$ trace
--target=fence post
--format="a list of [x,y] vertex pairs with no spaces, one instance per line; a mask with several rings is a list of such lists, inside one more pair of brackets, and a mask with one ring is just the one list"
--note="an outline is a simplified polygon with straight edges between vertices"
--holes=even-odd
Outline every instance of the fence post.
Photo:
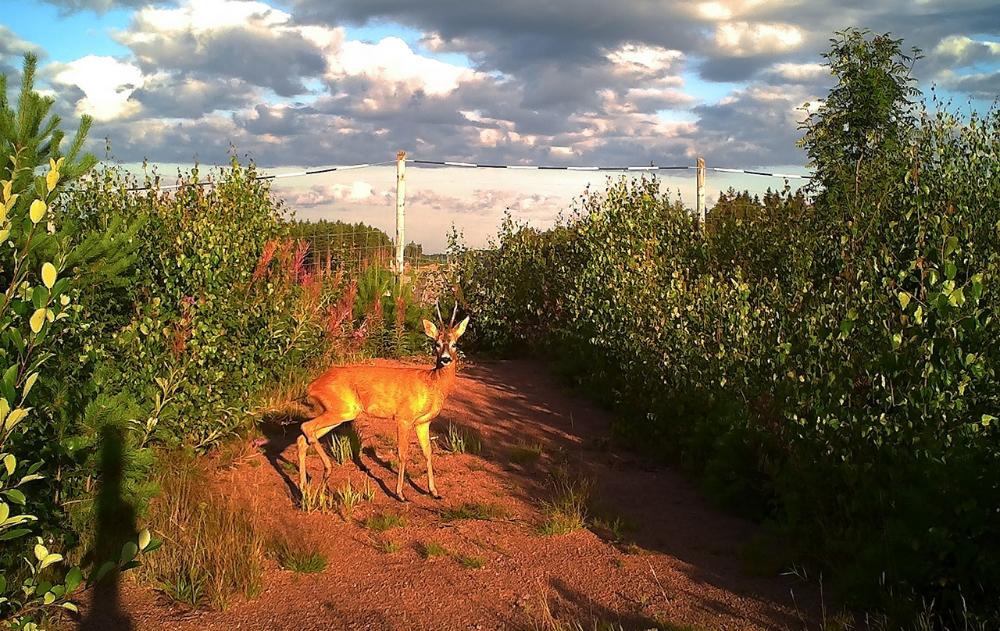
[[402,282],[404,266],[405,232],[404,228],[405,218],[405,161],[406,155],[405,151],[399,150],[396,157],[396,220],[395,243],[396,248],[395,257],[395,270],[401,284]]
[[705,160],[701,157],[697,157],[696,180],[696,209],[699,220],[699,225],[703,230],[705,227],[706,216],[705,199]]

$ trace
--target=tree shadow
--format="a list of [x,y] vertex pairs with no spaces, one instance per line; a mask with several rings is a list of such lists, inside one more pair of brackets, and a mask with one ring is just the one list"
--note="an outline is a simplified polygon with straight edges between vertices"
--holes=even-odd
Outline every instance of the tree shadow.
[[611,625],[616,625],[623,629],[642,629],[642,630],[663,628],[662,622],[635,612],[627,613],[613,610],[601,604],[586,594],[571,587],[565,582],[557,578],[553,578],[549,583],[556,596],[556,606],[560,609],[556,613],[556,618],[560,618],[563,609],[567,618],[582,625],[584,621],[591,623],[584,628],[604,629]]
[[[93,549],[89,555],[93,567],[98,567],[106,561],[119,559],[123,544],[136,538],[136,512],[133,506],[123,499],[122,490],[124,475],[124,438],[120,428],[108,425],[101,432],[99,488],[96,503],[96,537]],[[79,630],[95,630],[107,629],[130,630],[134,628],[130,617],[121,609],[120,596],[120,571],[113,569],[94,585],[92,598],[87,614],[80,622]]]

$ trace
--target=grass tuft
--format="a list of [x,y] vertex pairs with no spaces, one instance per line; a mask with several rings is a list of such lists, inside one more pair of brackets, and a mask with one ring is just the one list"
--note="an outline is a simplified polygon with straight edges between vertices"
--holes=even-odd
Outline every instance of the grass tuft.
[[[528,605],[528,613],[531,618],[530,627],[531,631],[626,631],[622,623],[599,619],[594,619],[588,624],[575,620],[565,620],[556,615],[544,594],[538,594],[537,599],[537,606]],[[649,620],[649,628],[661,631],[708,631],[699,627],[675,624],[668,621],[657,619]],[[642,628],[648,628],[644,624]]]
[[463,554],[459,554],[454,557],[462,566],[471,569],[479,569],[485,566],[485,561],[482,557],[468,556]]
[[364,527],[377,532],[383,532],[393,528],[402,527],[406,526],[406,521],[404,517],[396,514],[383,512],[372,515],[364,519],[363,523]]
[[449,423],[443,446],[448,451],[454,454],[462,453],[477,454],[481,452],[482,442],[478,435],[472,431]]
[[435,542],[424,542],[419,545],[418,550],[421,556],[426,559],[433,557],[446,556],[450,554],[444,546]]
[[631,520],[618,516],[603,516],[591,518],[590,525],[591,529],[597,534],[607,540],[617,542],[621,542],[626,538],[626,534],[637,530],[636,524]]
[[362,499],[368,502],[374,501],[375,496],[375,489],[371,484],[369,479],[365,478],[363,487],[360,492]]
[[511,447],[508,451],[508,459],[513,463],[522,465],[529,464],[533,464],[539,461],[543,452],[543,446],[539,443],[527,443],[521,442]]
[[355,490],[348,479],[337,490],[335,494],[336,502],[340,508],[344,519],[349,520],[353,514],[354,508],[363,498],[361,492]]
[[442,509],[439,513],[442,518],[447,521],[466,520],[483,520],[487,521],[506,518],[507,514],[504,508],[497,504],[489,503],[475,503],[467,502],[456,506]]
[[396,552],[400,549],[399,543],[393,540],[387,538],[376,541],[375,548],[386,554],[392,554]]
[[352,462],[359,453],[361,448],[360,437],[352,428],[348,433],[333,435],[331,442],[331,450],[333,458],[338,464],[342,465]]
[[307,484],[303,490],[300,500],[300,508],[304,511],[310,513],[314,512],[327,513],[335,512],[337,505],[337,496],[330,493],[325,483],[321,482],[317,484]]
[[563,535],[586,527],[587,507],[592,484],[585,480],[576,480],[566,477],[558,477],[554,484],[555,493],[553,499],[545,504],[545,521],[539,526],[539,532],[544,535]]
[[267,553],[278,562],[282,568],[299,573],[317,573],[323,571],[327,564],[327,560],[319,551],[317,547],[303,538],[302,533],[294,533],[286,528],[273,533],[267,542]]

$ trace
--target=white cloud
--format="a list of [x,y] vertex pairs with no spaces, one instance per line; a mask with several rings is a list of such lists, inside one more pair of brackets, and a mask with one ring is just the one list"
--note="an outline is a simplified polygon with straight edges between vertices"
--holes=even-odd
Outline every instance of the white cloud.
[[363,204],[372,204],[382,200],[389,201],[391,192],[378,192],[371,183],[361,180],[355,180],[351,183],[319,184],[305,189],[288,187],[274,187],[274,192],[277,196],[282,198],[294,208],[309,208],[336,203]]
[[139,104],[130,100],[132,93],[146,82],[141,70],[132,63],[120,61],[112,57],[89,55],[70,62],[56,72],[54,79],[56,83],[77,87],[84,92],[84,97],[77,102],[77,114],[88,114],[101,121],[127,117],[136,113],[140,108]]
[[125,43],[147,43],[166,33],[205,33],[224,28],[253,28],[268,29],[286,25],[291,19],[290,15],[261,2],[237,0],[189,0],[177,8],[158,8],[150,6],[140,10],[133,16],[133,24],[129,31],[121,35]]
[[430,95],[445,95],[455,90],[462,81],[472,80],[477,74],[471,70],[417,54],[401,38],[387,37],[374,44],[354,40],[343,42],[339,48],[329,59],[331,78],[336,80],[345,77],[365,77],[373,81],[404,85],[413,91],[419,89]]
[[768,23],[727,22],[715,27],[715,44],[723,52],[729,55],[740,57],[795,49],[804,42],[804,36],[802,30],[791,24]]
[[817,81],[821,79],[829,74],[829,69],[821,64],[817,63],[778,63],[773,68],[773,73],[778,77],[789,82],[802,83]]
[[976,53],[987,54],[993,56],[1000,56],[1000,42],[984,41],[974,40],[966,36],[952,35],[941,40],[935,47],[933,53],[936,55],[947,55],[961,60],[968,59]]
[[658,74],[673,69],[676,64],[684,58],[683,52],[658,46],[628,44],[622,46],[608,54],[607,58],[620,69],[635,72],[649,72]]

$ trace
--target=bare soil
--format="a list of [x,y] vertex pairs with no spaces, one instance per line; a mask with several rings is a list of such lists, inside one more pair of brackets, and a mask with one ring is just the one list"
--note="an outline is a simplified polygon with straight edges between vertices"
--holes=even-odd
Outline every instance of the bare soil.
[[[232,601],[225,611],[190,611],[168,604],[152,590],[127,582],[121,590],[121,610],[133,628],[142,630],[311,629],[539,629],[547,613],[563,621],[580,621],[588,631],[598,621],[618,623],[627,629],[800,629],[813,624],[817,598],[810,588],[787,577],[751,576],[739,556],[754,527],[711,507],[696,488],[677,473],[616,448],[608,442],[610,414],[560,386],[540,364],[524,361],[492,361],[463,366],[456,388],[439,418],[433,422],[435,477],[442,501],[428,496],[423,458],[415,444],[410,448],[408,503],[400,503],[392,496],[395,429],[376,419],[359,419],[366,447],[367,474],[352,464],[337,466],[329,486],[336,488],[349,478],[356,489],[368,478],[377,492],[373,501],[360,503],[348,521],[338,514],[302,512],[298,507],[295,474],[297,426],[275,427],[266,432],[267,441],[220,475],[219,482],[238,494],[269,523],[294,528],[317,543],[329,562],[324,572],[298,575],[269,562],[263,593],[256,599]],[[625,527],[620,541],[598,527],[549,536],[538,533],[545,516],[545,502],[552,497],[552,470],[560,468],[593,481],[591,513],[610,521],[617,517]],[[466,502],[500,505],[506,516],[487,520],[446,520],[439,511]],[[450,454],[441,447],[449,424],[482,437],[480,454]],[[383,511],[403,515],[406,525],[378,533],[363,527],[363,518]],[[533,461],[516,449],[520,444],[541,444],[542,456]],[[441,544],[449,554],[425,558],[420,552],[427,543]],[[318,456],[309,454],[310,479],[321,480],[322,468]],[[479,569],[461,564],[461,556],[483,561]],[[393,541],[399,549],[386,553],[379,544]]]

